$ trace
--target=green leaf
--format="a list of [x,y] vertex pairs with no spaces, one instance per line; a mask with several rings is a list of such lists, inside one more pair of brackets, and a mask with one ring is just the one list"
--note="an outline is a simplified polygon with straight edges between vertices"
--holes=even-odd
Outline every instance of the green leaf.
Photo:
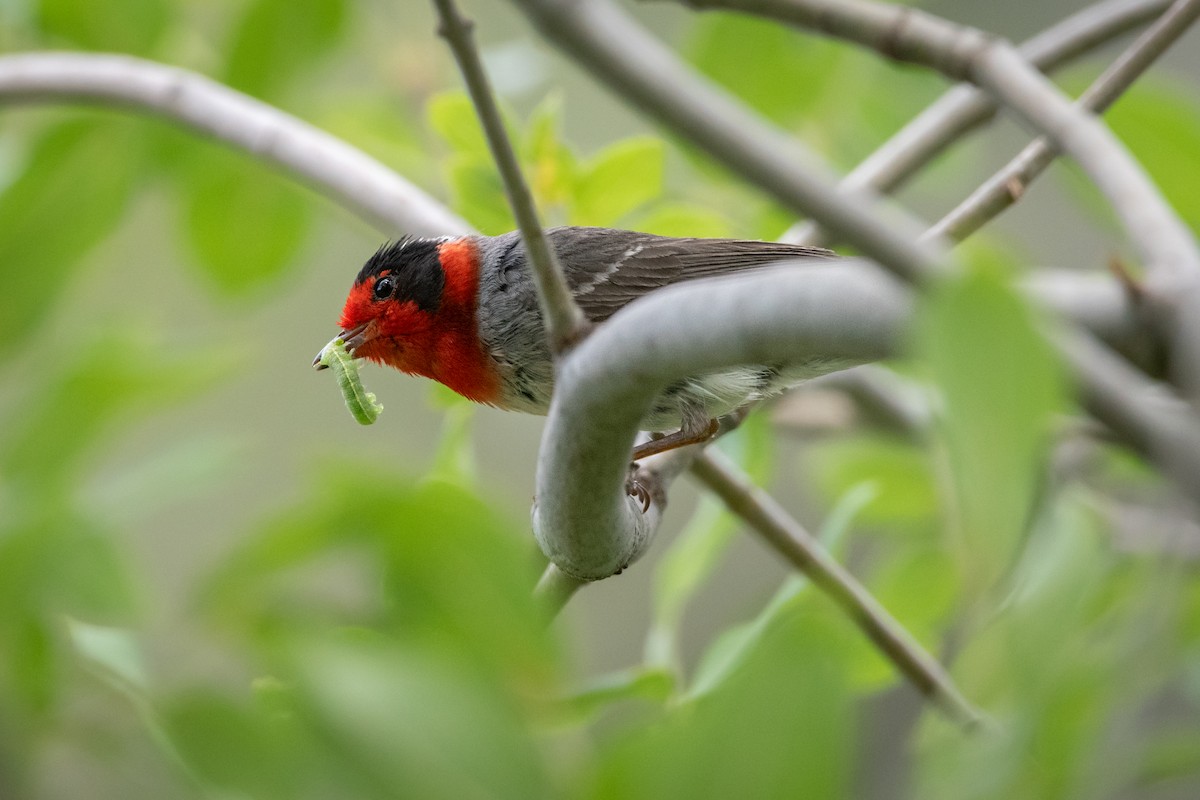
[[1139,776],[1145,783],[1169,780],[1175,778],[1190,778],[1194,781],[1200,773],[1200,731],[1187,727],[1157,735],[1146,744],[1146,757]]
[[453,91],[436,95],[427,103],[426,112],[430,125],[438,136],[448,145],[455,154],[468,154],[490,160],[490,152],[484,132],[469,96],[464,91]]
[[590,717],[618,702],[629,700],[644,700],[661,704],[668,699],[675,685],[674,673],[661,669],[640,667],[615,673],[610,673],[588,681],[586,685],[566,698],[565,702],[573,715],[583,718]]
[[93,341],[77,341],[74,356],[59,367],[45,384],[32,386],[17,413],[23,424],[0,448],[0,470],[25,496],[47,502],[58,492],[74,492],[79,462],[113,426],[113,422],[147,412],[167,403],[191,396],[227,371],[227,358],[210,353],[198,355],[158,348],[135,332],[106,332]]
[[771,119],[784,123],[797,121],[809,114],[820,101],[845,49],[828,40],[802,35],[775,23],[740,15],[713,12],[698,17],[686,49],[691,60],[702,72],[730,90],[741,99]]
[[[209,608],[241,626],[305,627],[313,617],[332,616],[349,624],[384,625],[406,641],[452,651],[490,675],[520,684],[542,685],[551,680],[555,652],[547,635],[542,609],[531,596],[538,565],[530,556],[531,542],[513,524],[459,485],[432,480],[418,484],[372,467],[370,480],[365,482],[362,464],[339,464],[330,468],[300,505],[284,513],[250,537],[214,576],[203,598]],[[304,578],[323,563],[344,560],[348,552],[364,553],[376,571],[359,579],[366,595],[357,605],[344,601],[324,610],[322,597],[312,595]]]
[[90,624],[74,618],[67,618],[68,633],[72,643],[81,656],[97,668],[106,679],[123,690],[143,691],[147,688],[148,678],[137,638],[130,629]]
[[1152,78],[1134,85],[1105,116],[1107,122],[1145,168],[1171,204],[1196,233],[1200,233],[1200,161],[1195,156],[1200,150],[1200,98],[1194,86],[1180,82],[1172,83]]
[[234,295],[244,294],[269,284],[285,273],[294,262],[312,224],[312,206],[296,187],[284,184],[274,173],[246,159],[236,159],[215,152],[199,158],[184,187],[187,234],[207,277],[223,292]]
[[7,725],[34,730],[55,710],[63,677],[60,649],[51,623],[36,614],[22,614],[6,621],[0,631],[0,642],[4,643],[7,663],[0,670],[0,684],[4,692],[3,700],[7,713],[15,717]]
[[37,140],[22,171],[0,197],[0,311],[0,354],[7,354],[37,332],[37,325],[50,312],[59,293],[49,287],[68,285],[87,251],[106,236],[122,217],[130,199],[140,161],[137,133],[127,120],[76,120],[52,127]]
[[[806,575],[793,575],[785,581],[770,601],[753,621],[724,630],[703,655],[696,669],[689,691],[692,696],[699,696],[714,690],[740,668],[752,654],[754,649],[779,618],[791,612],[794,605],[793,600],[809,587],[811,583]],[[827,517],[817,537],[822,546],[831,552],[836,553],[844,537],[857,517],[876,494],[868,485],[860,485],[845,493]]]
[[837,165],[850,169],[870,154],[881,142],[904,126],[913,117],[914,111],[932,102],[945,87],[941,77],[931,70],[917,69],[883,59],[864,48],[842,48],[835,71],[825,82],[825,88],[819,107],[813,109],[804,126],[805,138],[821,147]]
[[627,214],[660,196],[663,190],[665,147],[661,140],[653,137],[636,137],[612,144],[582,167],[576,185],[571,216],[572,224],[603,226],[612,226]]
[[452,158],[449,163],[450,180],[454,198],[454,208],[481,232],[487,235],[497,235],[515,229],[515,222],[507,200],[502,180],[490,157],[462,154]]
[[80,48],[145,55],[152,51],[166,29],[173,12],[166,0],[123,0],[118,14],[111,5],[83,0],[39,0],[38,11],[40,28],[48,35],[61,38]]
[[912,530],[928,530],[938,508],[936,488],[929,456],[923,449],[911,443],[880,435],[866,435],[815,443],[804,456],[805,468],[813,474],[825,496],[836,497],[866,483],[875,490],[872,499],[861,514],[861,521]]
[[404,635],[430,639],[458,649],[479,665],[489,664],[510,679],[536,686],[549,680],[554,651],[546,635],[542,610],[530,593],[541,564],[531,556],[532,545],[526,532],[496,513],[471,492],[453,484],[430,480],[419,485],[399,508],[400,530],[386,539],[386,589],[397,626]]
[[706,207],[684,203],[664,203],[655,205],[644,215],[639,218],[636,225],[638,230],[665,236],[713,238],[729,238],[734,234],[729,220],[718,212]]
[[548,220],[556,218],[561,207],[565,207],[572,198],[577,179],[578,169],[574,155],[562,140],[561,131],[562,107],[560,94],[551,94],[538,106],[530,117],[523,140],[522,148],[525,164],[525,174],[541,214]]
[[[1143,167],[1181,218],[1196,232],[1200,233],[1200,169],[1192,155],[1200,144],[1200,95],[1187,81],[1151,74],[1129,89],[1104,116],[1105,121]],[[1108,224],[1116,224],[1112,209],[1092,182],[1075,166],[1060,172],[1065,184],[1080,201],[1080,205]],[[1078,71],[1061,82],[1074,94],[1083,91],[1095,75]]]
[[394,169],[418,186],[435,185],[442,171],[437,159],[431,158],[428,137],[415,103],[382,102],[371,86],[364,85],[358,92],[342,92],[336,97],[321,97],[321,106],[306,113],[306,118],[325,131],[356,146]]
[[882,565],[870,580],[870,589],[880,603],[930,652],[936,652],[940,636],[959,608],[961,587],[952,557],[935,543],[896,554]]
[[713,692],[676,707],[659,722],[635,728],[610,746],[602,758],[600,773],[589,797],[635,800],[643,798],[685,797],[694,800],[735,797],[778,798],[848,796],[853,716],[846,685],[843,638],[821,618],[794,611],[777,619],[741,666]]
[[664,555],[655,575],[654,622],[647,635],[646,658],[648,663],[662,668],[675,668],[679,659],[679,628],[688,602],[717,568],[727,551],[737,527],[736,523],[716,499],[706,496],[698,506],[685,527]]
[[535,800],[552,796],[545,768],[523,715],[510,699],[477,676],[465,661],[440,658],[425,651],[408,650],[380,637],[363,634],[301,641],[285,649],[286,665],[297,677],[297,691],[309,721],[350,765],[346,772],[359,775],[378,788],[373,796],[453,799],[479,797]]
[[[707,496],[697,507],[684,529],[671,545],[656,571],[655,582],[654,622],[647,636],[645,651],[647,664],[678,670],[680,626],[688,603],[720,566],[738,523],[715,498]],[[755,481],[765,481],[772,472],[774,449],[773,432],[765,414],[750,415],[739,428],[721,441],[721,449],[737,461]]]
[[245,792],[248,797],[281,798],[303,796],[297,792],[305,783],[306,773],[311,765],[311,756],[294,732],[294,709],[268,715],[258,708],[241,706],[211,690],[191,690],[167,701],[161,713],[164,730],[179,757],[208,785],[222,789]]
[[[438,445],[429,477],[470,488],[476,484],[477,470],[473,441],[473,425],[477,406],[449,391],[459,401],[443,407],[441,440]],[[441,389],[446,388],[436,384]]]
[[249,7],[235,31],[225,72],[226,82],[232,87],[259,97],[272,97],[336,44],[344,28],[348,8],[346,0],[256,0]]
[[961,276],[938,285],[918,313],[918,343],[944,401],[943,428],[957,508],[961,510],[962,538],[959,551],[966,574],[965,585],[984,592],[1010,566],[1031,510],[1054,415],[1066,407],[1065,389],[1056,358],[1044,339],[1023,297],[1007,282],[995,265],[979,264]]
[[1094,516],[1074,492],[1061,498],[1035,531],[1023,559],[1014,572],[1016,586],[1003,609],[972,634],[956,661],[955,674],[965,693],[990,711],[999,723],[989,736],[968,737],[928,714],[920,734],[914,796],[939,800],[1003,797],[1093,797],[1121,785],[1121,775],[1140,754],[1141,731],[1128,729],[1130,711],[1163,694],[1163,684],[1146,686],[1140,675],[1159,661],[1145,629],[1149,619],[1161,619],[1156,608],[1148,615],[1128,601],[1107,609],[1095,602],[1110,577],[1114,557],[1096,529]]
[[[64,616],[115,623],[126,622],[133,608],[133,589],[121,557],[110,538],[83,518],[67,511],[46,511],[37,519],[0,530],[0,606],[8,610],[0,619],[0,651],[6,655],[0,662],[0,704],[23,717],[21,724],[34,725],[55,710],[65,677],[62,626]],[[108,670],[115,675],[115,662],[110,646]],[[99,644],[93,640],[91,656],[95,657]],[[135,675],[137,670],[121,669],[127,677]]]

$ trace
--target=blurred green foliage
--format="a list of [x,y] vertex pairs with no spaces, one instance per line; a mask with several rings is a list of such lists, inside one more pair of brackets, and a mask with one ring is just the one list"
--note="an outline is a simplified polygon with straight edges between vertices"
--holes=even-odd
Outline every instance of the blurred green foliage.
[[[104,457],[160,425],[160,414],[219,397],[223,416],[252,415],[255,401],[230,395],[251,366],[247,339],[275,349],[280,317],[291,319],[301,256],[328,214],[312,195],[254,163],[157,124],[95,111],[12,112],[0,143],[0,797],[156,797],[266,798],[1011,797],[1192,797],[1200,788],[1200,593],[1194,563],[1151,540],[1121,512],[1169,505],[1155,476],[1127,454],[1096,446],[1088,474],[1049,481],[1050,451],[1072,404],[1037,317],[1011,283],[1018,266],[990,254],[924,297],[905,369],[937,411],[929,431],[868,428],[808,441],[797,456],[763,414],[753,417],[721,447],[816,524],[818,535],[929,650],[944,656],[961,688],[995,723],[969,737],[921,704],[852,622],[802,577],[788,577],[767,602],[729,612],[740,621],[705,631],[699,647],[684,634],[730,559],[741,527],[711,500],[701,501],[655,567],[643,658],[611,673],[587,674],[529,593],[542,564],[526,528],[478,474],[470,406],[435,389],[442,439],[426,475],[347,450],[298,465],[304,477],[222,532],[232,482],[252,484],[292,465],[246,460],[265,473],[237,473],[244,450],[223,444],[222,430],[168,431],[173,448],[114,476]],[[509,231],[513,223],[471,106],[435,62],[432,25],[394,52],[384,4],[329,0],[226,2],[128,0],[117,8],[74,0],[32,0],[0,11],[4,42],[132,53],[187,65],[318,121],[438,191],[482,232]],[[578,106],[554,90],[508,99],[507,122],[548,223],[618,225],[676,235],[772,236],[790,221],[781,211],[677,144],[640,132],[619,132],[599,147],[577,145],[563,130]],[[840,164],[851,164],[924,104],[939,82],[827,42],[730,15],[696,17],[682,45],[691,63]],[[1194,87],[1163,84],[1136,90],[1113,110],[1113,123],[1193,226],[1200,220],[1200,126]],[[159,328],[135,315],[113,322],[107,305],[135,279],[90,270],[89,253],[115,236],[145,235],[130,220],[139,205],[165,206],[204,290],[162,298]],[[130,520],[149,515],[173,548],[178,516],[211,516],[212,552],[168,598],[156,563],[131,545]],[[208,306],[234,333],[186,328],[193,307]],[[274,308],[273,330],[237,330],[240,315]],[[194,644],[170,654],[164,627]],[[145,260],[158,264],[162,239],[147,239]]]
[[[1151,75],[1134,86],[1116,102],[1105,117],[1114,131],[1138,159],[1169,201],[1194,231],[1200,231],[1200,169],[1195,154],[1200,146],[1200,92],[1195,84]],[[1091,192],[1083,192],[1092,202],[1089,208],[1099,208]],[[1068,85],[1084,85],[1084,79],[1075,76]]]

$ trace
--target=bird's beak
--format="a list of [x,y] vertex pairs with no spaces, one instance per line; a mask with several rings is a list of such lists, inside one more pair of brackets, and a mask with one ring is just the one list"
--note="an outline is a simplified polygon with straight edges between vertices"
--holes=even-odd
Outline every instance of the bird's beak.
[[356,349],[362,345],[368,337],[367,330],[370,320],[353,328],[344,330],[332,339],[318,353],[313,362],[314,369],[319,370],[325,369],[326,365],[322,363],[322,358],[326,351],[338,341],[342,341],[348,353],[352,356]]

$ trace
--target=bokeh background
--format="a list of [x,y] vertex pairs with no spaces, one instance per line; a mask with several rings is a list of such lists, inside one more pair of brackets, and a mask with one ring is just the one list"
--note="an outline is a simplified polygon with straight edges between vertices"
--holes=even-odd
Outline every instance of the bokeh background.
[[[1177,500],[1136,460],[1102,447],[1044,510],[1031,499],[1039,468],[1027,459],[996,492],[1038,520],[1005,553],[995,554],[985,591],[967,588],[953,547],[955,447],[940,439],[904,439],[858,426],[844,396],[811,392],[764,413],[724,445],[810,526],[840,536],[838,553],[935,652],[967,652],[955,676],[1021,734],[965,745],[827,609],[778,621],[743,669],[713,667],[712,642],[763,611],[788,574],[775,557],[681,481],[653,552],[623,575],[582,590],[546,634],[522,594],[540,567],[527,527],[541,419],[463,405],[425,382],[370,367],[363,376],[387,409],[372,428],[355,424],[328,376],[310,369],[362,261],[389,235],[255,162],[158,121],[105,109],[5,106],[0,117],[0,747],[0,797],[716,796],[752,770],[749,796],[1196,797],[1200,780],[1200,597],[1194,587],[1195,532],[1167,512]],[[377,156],[491,234],[513,227],[429,5],[411,0],[120,0],[11,0],[0,5],[0,49],[116,50],[188,67],[281,107]],[[671,234],[775,238],[794,220],[783,210],[642,119],[543,42],[510,4],[469,3],[481,45],[548,222],[623,226]],[[941,79],[764,23],[655,3],[629,9],[692,63],[846,170],[942,91]],[[1097,270],[1126,247],[1096,196],[1070,167],[1058,166],[969,248],[983,275],[1011,275],[1035,265]],[[1114,113],[1114,124],[1193,226],[1200,222],[1200,64],[1193,32]],[[1021,147],[1028,134],[1004,119],[947,154],[899,195],[916,213],[935,220]],[[1083,5],[1060,2],[929,2],[929,10],[1021,40]],[[994,379],[1036,394],[1042,384],[1020,348]],[[707,652],[707,679],[732,689],[689,713],[689,682]],[[1117,51],[1111,46],[1064,72],[1063,85],[1079,90]],[[1108,512],[1114,495],[1154,523],[1124,531]],[[916,350],[939,364],[934,339],[959,323],[933,310],[939,325]],[[1018,424],[1035,429],[1066,404],[1061,397]],[[796,709],[773,729],[747,710]],[[1028,321],[1020,309],[997,316],[1019,336]],[[928,378],[921,356],[897,365],[910,378]],[[1056,590],[1023,609],[1032,585]],[[685,528],[699,545],[672,551]]]

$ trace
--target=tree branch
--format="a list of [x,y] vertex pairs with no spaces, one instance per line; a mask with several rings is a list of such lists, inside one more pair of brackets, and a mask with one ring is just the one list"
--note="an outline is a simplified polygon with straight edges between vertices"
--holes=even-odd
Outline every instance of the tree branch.
[[[777,197],[801,200],[805,190],[812,187],[809,174],[792,168],[798,155],[793,145],[727,96],[711,86],[678,61],[672,53],[606,0],[515,0],[548,39],[635,106]],[[883,251],[868,252],[864,240],[835,225],[833,232],[866,251],[882,265],[890,267],[907,281],[917,280],[932,273],[942,274],[947,270],[926,251],[897,252],[904,262],[879,257]],[[822,185],[821,200],[841,208],[847,198]],[[1122,391],[1120,386],[1102,381],[1099,376],[1080,376],[1080,382],[1107,386],[1112,391]],[[1189,482],[1186,475],[1175,475],[1183,486]],[[856,209],[866,209],[860,202],[851,200]],[[1104,413],[1105,405],[1097,405],[1097,413]],[[1100,420],[1120,426],[1120,420]],[[826,221],[819,212],[813,214],[819,221]]]
[[427,236],[470,233],[471,226],[434,199],[378,161],[337,138],[267,104],[233,90],[196,73],[128,56],[53,52],[0,56],[0,103],[86,102],[110,105],[159,116],[264,161],[289,178],[297,178],[391,234],[403,232]]
[[1194,503],[1200,496],[1200,432],[1187,405],[1164,387],[1149,380],[1137,370],[1086,335],[1065,328],[1051,334],[1060,352],[1071,366],[1087,409],[1117,434],[1121,440],[1159,465],[1180,489],[1183,497]]
[[553,563],[549,563],[546,567],[534,590],[534,597],[543,603],[551,617],[558,614],[578,589],[585,585],[585,581],[567,575],[557,568]]
[[837,193],[835,175],[818,158],[735,99],[680,62],[675,55],[608,0],[514,0],[547,39],[629,102],[679,135],[700,145],[707,153],[742,178],[749,180],[798,214],[814,218],[869,257],[911,281],[942,270],[941,255],[935,248],[915,243],[920,227],[911,220],[901,219],[894,207],[886,208],[872,192]]
[[[958,139],[990,119],[996,112],[996,103],[985,91],[965,83],[953,87],[878,148],[844,178],[839,186],[854,190],[869,188],[882,192],[893,191]],[[1051,71],[1098,46],[1153,18],[1169,6],[1171,0],[1109,0],[1088,7],[1026,41],[1018,49],[1033,65],[1044,71]],[[812,220],[795,224],[781,237],[783,241],[816,246],[829,243],[824,231]]]
[[[596,581],[621,571],[644,552],[654,531],[654,523],[624,491],[629,452],[641,419],[664,386],[681,378],[739,364],[822,360],[829,371],[892,354],[901,328],[907,323],[908,290],[864,264],[845,262],[827,266],[794,265],[718,281],[693,281],[659,290],[618,312],[560,364],[560,372],[539,458],[534,528],[543,552],[569,576]],[[1080,358],[1081,346],[1060,344],[1090,397],[1113,394],[1094,404],[1102,419],[1140,451],[1157,461],[1185,492],[1200,495],[1200,448],[1190,449],[1197,429],[1184,409],[1158,399],[1149,381],[1100,348],[1092,347]],[[1070,285],[1064,276],[1055,285],[1038,284],[1038,298],[1119,338],[1136,328],[1136,314],[1115,286],[1088,280]],[[1086,285],[1102,291],[1079,292]]]
[[813,29],[872,47],[884,56],[928,66],[954,79],[967,79],[984,88],[1075,159],[1108,200],[1146,265],[1163,329],[1172,345],[1173,363],[1178,364],[1177,377],[1191,390],[1200,382],[1200,251],[1189,231],[1135,161],[1104,124],[1071,103],[1007,43],[981,31],[961,26],[906,6],[889,6],[869,0],[680,0],[694,7],[740,10]]
[[831,598],[917,689],[962,726],[972,729],[984,718],[959,691],[946,671],[894,617],[800,525],[764,491],[751,483],[718,452],[710,450],[697,455],[692,465],[692,474],[760,535],[770,547],[783,556]]
[[787,269],[764,270],[725,280],[692,281],[659,290],[619,311],[562,361],[539,458],[534,529],[544,553],[565,573],[589,581],[615,575],[643,553],[653,532],[638,503],[624,494],[629,455],[639,424],[660,391],[673,380],[736,364],[802,361],[808,356],[823,359],[829,370],[888,356],[908,311],[908,303],[891,278],[861,265],[843,263],[827,266],[791,264]]
[[555,253],[543,231],[532,196],[524,180],[481,61],[473,44],[471,34],[473,23],[461,16],[452,0],[434,0],[441,20],[438,33],[446,40],[454,54],[485,132],[491,153],[503,180],[510,205],[517,221],[529,260],[547,335],[554,352],[559,353],[576,343],[586,333],[587,321],[574,301]]
[[[1059,150],[1044,136],[1037,139],[926,233],[929,237],[962,240],[1017,202],[1027,186],[1041,174],[1059,154]],[[1178,0],[1109,66],[1078,99],[1078,104],[1091,111],[1102,114],[1132,85],[1135,80],[1185,32],[1200,14],[1200,3],[1195,0]]]

